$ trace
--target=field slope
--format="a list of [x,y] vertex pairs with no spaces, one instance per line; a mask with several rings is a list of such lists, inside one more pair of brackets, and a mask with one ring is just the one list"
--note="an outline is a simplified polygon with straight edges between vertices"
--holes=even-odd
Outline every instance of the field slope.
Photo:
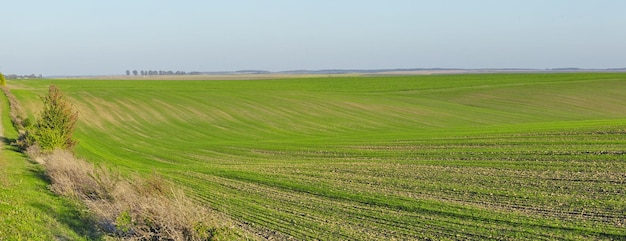
[[81,121],[76,135],[80,142],[76,150],[82,157],[130,172],[159,173],[187,190],[195,199],[231,216],[260,233],[300,239],[348,240],[431,239],[626,239],[626,74],[514,74],[320,78],[302,79],[205,81],[127,80],[31,80],[10,82],[11,90],[29,110],[36,110],[40,104],[37,98],[52,82],[66,92],[79,109]]
[[0,92],[0,113],[2,122],[0,124],[0,166],[0,240],[97,240],[101,238],[95,229],[95,227],[83,210],[81,206],[66,199],[56,196],[47,188],[48,184],[43,176],[43,171],[40,166],[32,163],[13,146],[7,145],[17,137],[17,133],[12,127],[8,112],[9,111],[8,102],[4,95]]

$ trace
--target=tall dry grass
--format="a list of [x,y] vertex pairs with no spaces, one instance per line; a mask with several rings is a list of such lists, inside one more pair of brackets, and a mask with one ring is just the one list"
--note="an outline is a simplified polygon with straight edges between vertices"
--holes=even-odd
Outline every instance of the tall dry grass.
[[25,118],[24,115],[25,117],[24,111],[19,104],[16,98],[10,91],[8,87],[4,86],[1,87],[1,88],[7,98],[9,102],[9,115],[13,124],[15,129],[19,131],[23,130],[25,125],[28,125],[30,121]]
[[75,158],[71,152],[62,150],[56,150],[52,152],[40,152],[37,147],[32,147],[27,150],[27,154],[35,161],[44,166],[51,183],[51,188],[54,192],[80,200],[92,211],[101,231],[113,236],[125,240],[216,240],[219,236],[232,238],[232,233],[243,239],[252,239],[236,233],[235,224],[225,217],[202,206],[196,204],[179,189],[175,188],[162,178],[155,176],[145,179],[137,177],[123,178],[121,174],[112,170],[89,163],[84,160]]

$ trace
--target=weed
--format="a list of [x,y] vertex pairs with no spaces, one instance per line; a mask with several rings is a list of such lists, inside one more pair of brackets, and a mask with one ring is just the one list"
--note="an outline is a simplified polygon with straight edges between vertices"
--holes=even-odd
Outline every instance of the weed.
[[121,212],[117,218],[116,218],[115,223],[117,230],[121,233],[118,235],[123,236],[129,236],[133,226],[135,225],[129,212],[128,211],[125,211]]

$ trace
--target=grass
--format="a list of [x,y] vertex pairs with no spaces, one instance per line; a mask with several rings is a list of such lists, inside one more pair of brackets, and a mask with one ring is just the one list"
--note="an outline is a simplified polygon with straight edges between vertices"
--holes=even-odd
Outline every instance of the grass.
[[90,221],[89,217],[81,206],[66,199],[55,196],[47,187],[48,184],[43,177],[43,171],[40,166],[30,162],[12,146],[6,145],[16,138],[17,134],[13,128],[8,115],[8,100],[2,95],[0,102],[2,113],[2,126],[4,130],[3,137],[4,145],[0,151],[0,240],[96,240],[100,238]]
[[304,79],[208,81],[126,80],[35,80],[9,82],[12,90],[26,109],[37,109],[39,100],[35,97],[44,94],[48,84],[54,83],[71,98],[80,112],[77,153],[89,160],[118,168],[123,171],[150,174],[156,172],[179,185],[198,201],[228,215],[265,235],[303,239],[387,240],[392,239],[520,239],[549,240],[626,239],[626,161],[626,74],[582,74],[514,74],[316,78]]

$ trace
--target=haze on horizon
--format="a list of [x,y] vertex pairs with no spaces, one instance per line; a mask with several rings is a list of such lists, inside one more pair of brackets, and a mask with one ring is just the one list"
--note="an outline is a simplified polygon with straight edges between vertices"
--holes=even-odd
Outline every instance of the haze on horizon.
[[302,69],[461,68],[626,68],[626,13],[626,1],[614,0],[585,1],[581,0],[549,0],[467,1],[457,0],[429,1],[402,0],[380,1],[327,1],[252,0],[210,1],[189,0],[185,1],[147,0],[123,1],[99,1],[62,0],[58,1],[27,0],[4,2],[0,33],[0,72],[7,74],[78,75],[121,74],[126,70],[230,71],[248,69],[276,71]]

